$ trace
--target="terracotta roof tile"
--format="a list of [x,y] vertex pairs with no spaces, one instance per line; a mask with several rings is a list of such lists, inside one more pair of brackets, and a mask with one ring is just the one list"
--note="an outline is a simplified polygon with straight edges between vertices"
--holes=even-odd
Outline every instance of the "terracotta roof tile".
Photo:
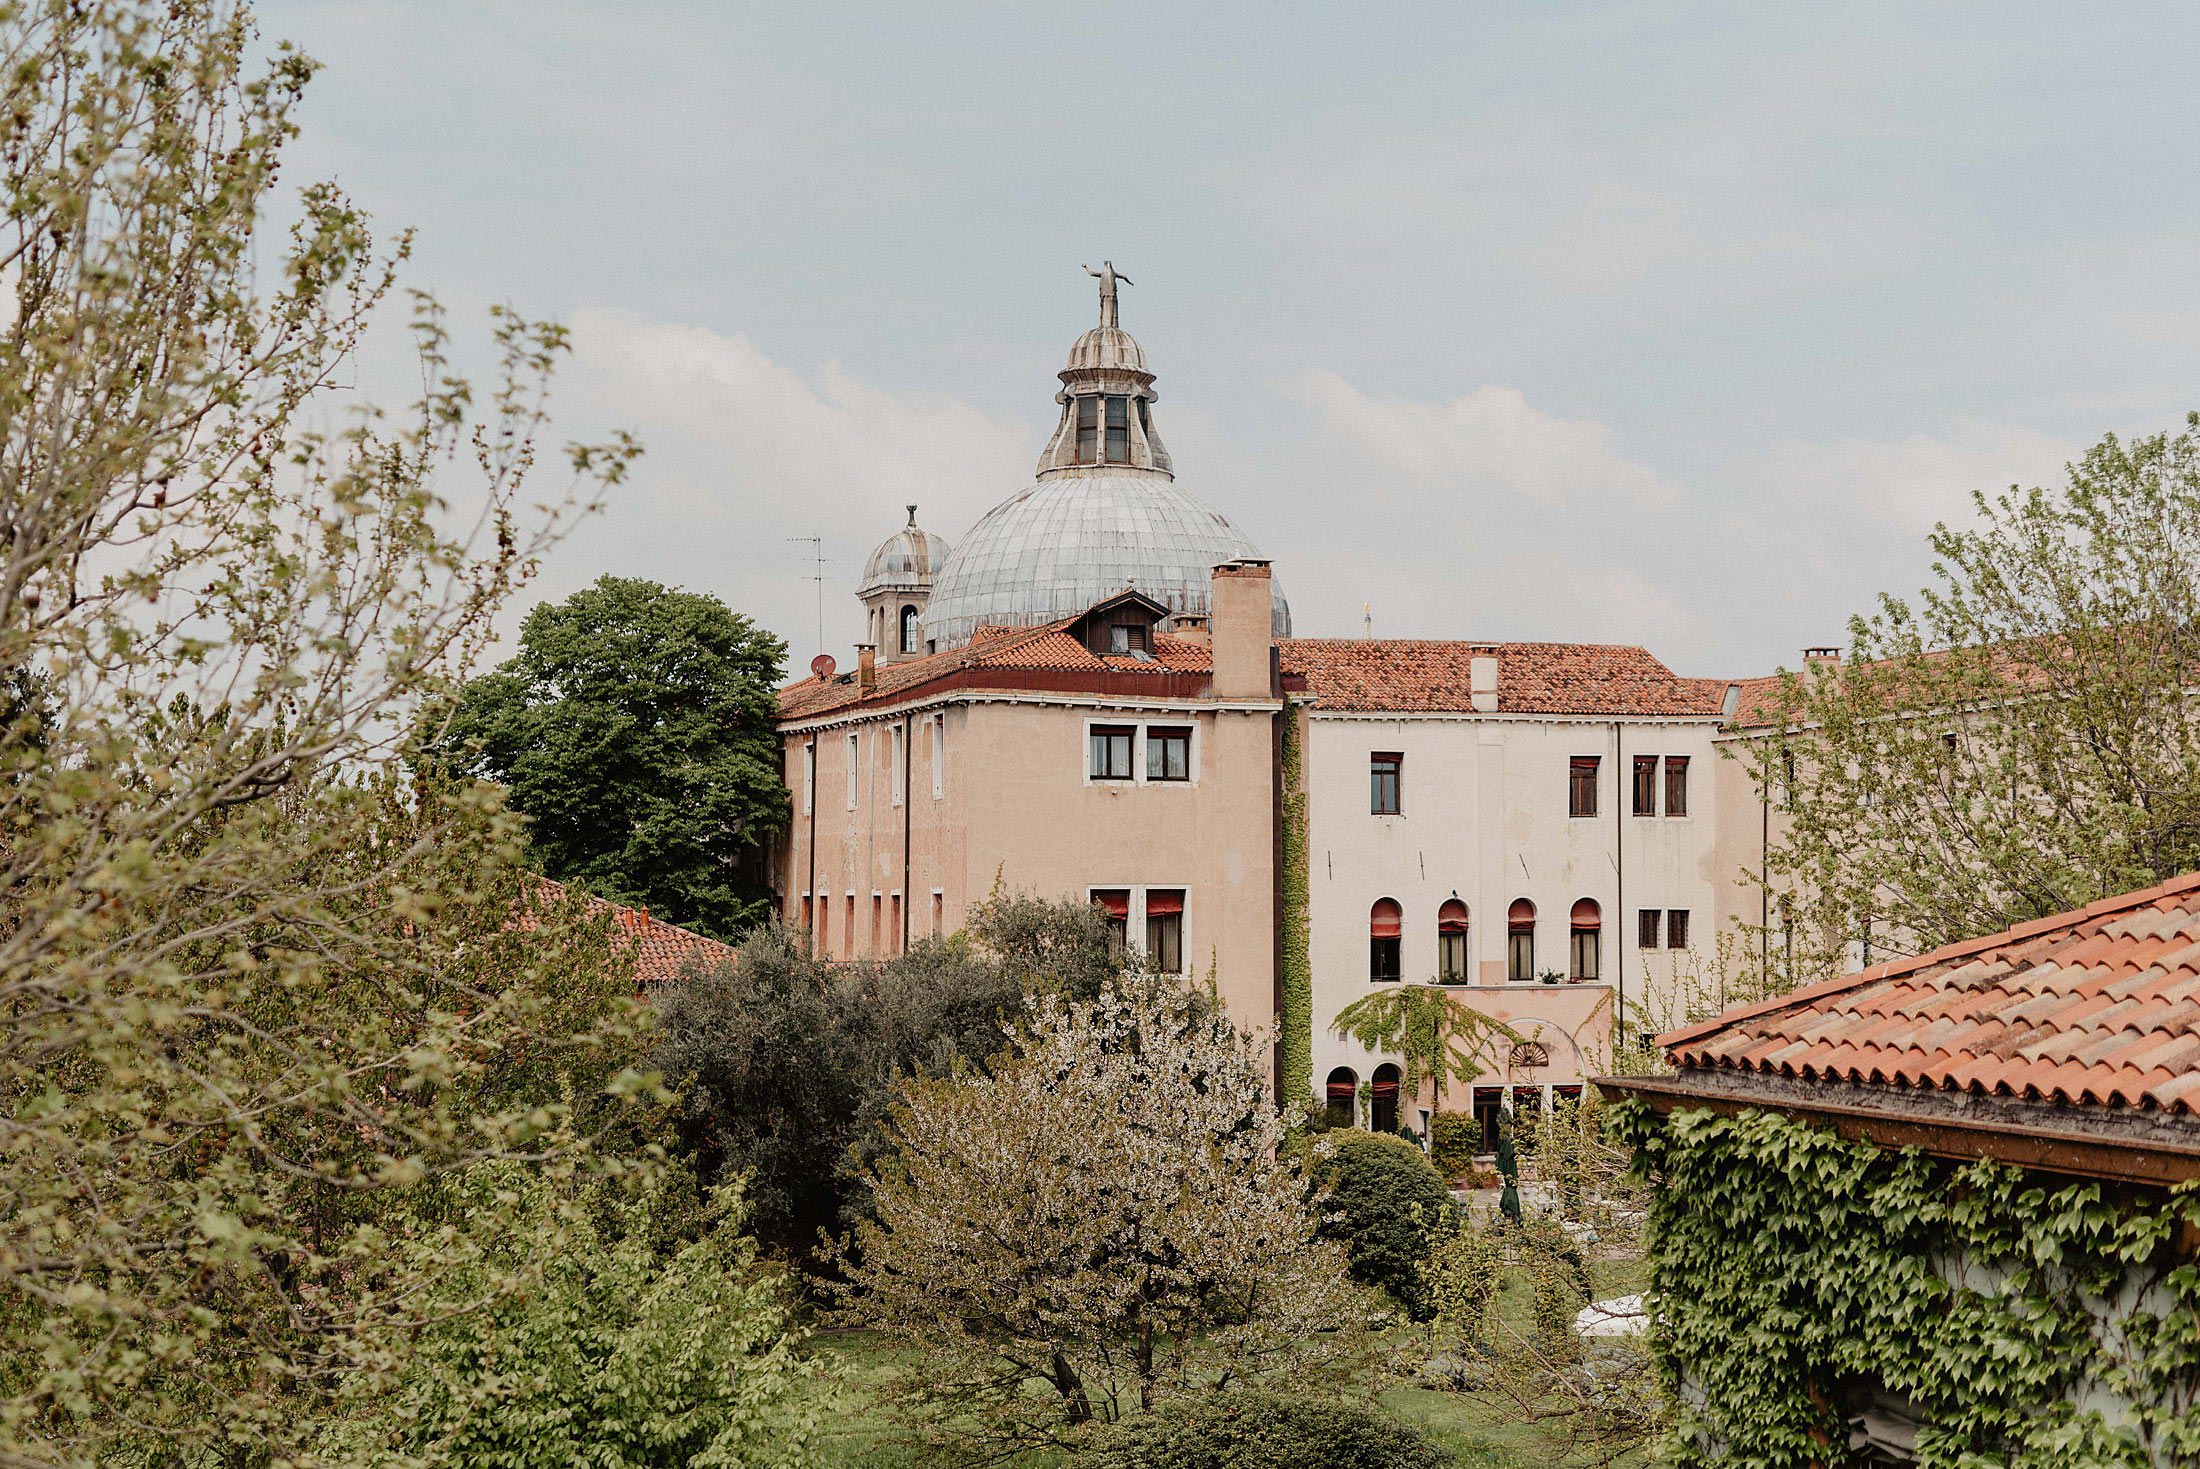
[[1540,714],[1720,716],[1728,685],[1724,681],[1680,677],[1640,646],[1551,643],[1496,643],[1395,639],[1285,639],[1278,643],[1280,665],[1287,676],[1301,676],[1321,709],[1349,711],[1471,712],[1470,674],[1472,657],[1493,651],[1498,660],[1498,713]]
[[1736,1069],[1883,1085],[1954,1089],[2083,1103],[2200,1112],[2200,873],[1908,960],[1890,962],[1662,1036],[1659,1042],[1682,1070]]
[[[692,962],[731,961],[737,952],[730,946],[651,916],[648,912],[620,905],[583,893],[580,898],[591,918],[607,913],[613,917],[612,940],[620,949],[631,949],[634,955],[636,984],[645,987],[674,979]],[[567,885],[546,879],[538,879],[545,903],[562,902],[569,892]]]

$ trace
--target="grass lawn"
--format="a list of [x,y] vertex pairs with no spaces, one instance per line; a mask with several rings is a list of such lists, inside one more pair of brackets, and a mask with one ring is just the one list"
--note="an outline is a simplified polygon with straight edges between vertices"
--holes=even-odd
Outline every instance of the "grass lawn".
[[[928,1462],[922,1450],[902,1441],[885,1407],[895,1374],[919,1368],[918,1355],[870,1333],[826,1332],[813,1339],[812,1349],[834,1360],[845,1375],[844,1400],[832,1417],[823,1462],[833,1469],[919,1469]],[[1555,1464],[1562,1440],[1535,1426],[1505,1421],[1492,1404],[1476,1396],[1419,1387],[1372,1363],[1364,1380],[1385,1408],[1400,1418],[1420,1426],[1465,1469],[1542,1469]],[[1604,1265],[1596,1270],[1600,1297],[1640,1289],[1640,1272],[1636,1267]],[[1497,1309],[1505,1319],[1525,1319],[1529,1290],[1525,1277],[1513,1274],[1502,1285]],[[1052,1469],[1073,1462],[1052,1454],[1033,1454],[1016,1459],[1010,1469]],[[1419,1334],[1403,1329],[1388,1339],[1394,1355],[1409,1357]]]

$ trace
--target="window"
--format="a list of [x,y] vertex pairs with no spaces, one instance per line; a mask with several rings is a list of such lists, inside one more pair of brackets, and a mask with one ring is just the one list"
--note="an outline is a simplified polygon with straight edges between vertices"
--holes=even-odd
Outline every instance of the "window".
[[1129,461],[1128,440],[1128,414],[1129,400],[1122,396],[1109,396],[1106,400],[1106,419],[1105,458],[1107,463],[1125,463]]
[[921,617],[915,605],[906,605],[901,609],[899,651],[905,655],[916,654],[920,648],[919,626]]
[[1487,1155],[1497,1152],[1503,1107],[1503,1088],[1477,1086],[1472,1090],[1472,1111],[1480,1136],[1477,1152]]
[[1134,655],[1146,653],[1149,647],[1148,627],[1142,622],[1113,624],[1109,626],[1109,653],[1117,655]]
[[872,958],[882,957],[884,953],[884,900],[882,894],[874,892],[871,897],[869,952]]
[[1593,817],[1597,815],[1598,773],[1601,757],[1593,756],[1571,758],[1569,764],[1569,815],[1573,817]]
[[1119,961],[1128,951],[1129,895],[1128,889],[1103,889],[1092,892],[1092,902],[1104,912],[1108,932],[1110,956]]
[[852,959],[855,954],[855,936],[857,920],[857,895],[851,892],[846,895],[845,918],[842,935],[843,959]]
[[1689,757],[1666,756],[1664,761],[1665,773],[1665,816],[1670,817],[1682,817],[1688,815],[1688,781]]
[[817,767],[817,749],[815,740],[804,742],[802,754],[802,808],[805,815],[814,810],[815,790]]
[[1401,814],[1401,787],[1402,753],[1371,753],[1371,775],[1370,806],[1371,814]]
[[1660,939],[1662,911],[1654,909],[1644,909],[1638,911],[1638,947],[1644,951],[1660,947]]
[[1671,949],[1684,949],[1688,947],[1689,933],[1689,910],[1669,910],[1666,915],[1667,947]]
[[1183,972],[1183,948],[1184,894],[1182,890],[1148,889],[1146,895],[1146,957],[1149,968],[1157,974],[1178,974]]
[[1446,901],[1439,910],[1438,923],[1439,952],[1438,957],[1438,975],[1440,982],[1453,984],[1466,983],[1469,979],[1469,911],[1464,901],[1454,898]]
[[930,737],[930,759],[933,799],[938,800],[944,797],[944,714],[936,713],[928,718]]
[[830,922],[831,900],[829,894],[820,894],[816,900],[815,917],[815,928],[813,937],[812,952],[820,958],[830,958]]
[[1357,1075],[1350,1067],[1337,1067],[1329,1074],[1325,1086],[1325,1108],[1329,1125],[1334,1128],[1348,1128],[1357,1125]]
[[888,942],[893,952],[899,953],[902,947],[903,917],[903,896],[898,892],[890,895],[889,906]]
[[1513,981],[1529,981],[1535,979],[1535,908],[1532,902],[1524,898],[1513,901],[1508,912],[1507,979]]
[[906,734],[903,725],[891,726],[890,745],[890,779],[891,805],[899,807],[904,803],[906,792]]
[[932,895],[932,908],[931,933],[936,937],[944,934],[944,892],[936,889]]
[[1594,981],[1600,977],[1600,907],[1594,900],[1586,898],[1575,902],[1570,917],[1569,975],[1573,980]]
[[1190,777],[1190,751],[1192,730],[1184,727],[1148,727],[1146,734],[1146,776],[1149,781],[1188,781]]
[[1089,729],[1089,777],[1095,780],[1132,780],[1132,748],[1135,732],[1130,726],[1094,726]]
[[1656,815],[1655,798],[1656,756],[1635,756],[1632,762],[1632,814],[1636,816],[1652,816]]
[[1099,458],[1099,399],[1087,396],[1076,400],[1076,463],[1096,463]]
[[1386,1062],[1376,1068],[1372,1078],[1371,1095],[1371,1127],[1376,1133],[1395,1135],[1398,1125],[1398,1105],[1402,1072],[1396,1064]]
[[1402,978],[1402,909],[1396,901],[1383,897],[1372,904],[1370,918],[1370,981],[1375,983],[1396,982]]
[[860,748],[859,733],[851,732],[845,736],[846,768],[845,795],[846,809],[855,810],[859,803]]

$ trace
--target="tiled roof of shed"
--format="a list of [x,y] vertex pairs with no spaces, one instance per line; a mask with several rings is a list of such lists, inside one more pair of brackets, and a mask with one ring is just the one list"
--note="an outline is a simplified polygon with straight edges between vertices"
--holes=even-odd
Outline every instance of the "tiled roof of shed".
[[2145,1107],[2180,1113],[2200,1112],[2200,873],[2151,888],[1801,990],[1657,1038],[1683,1072],[1733,1069],[1809,1079],[1949,1090],[2079,1104]]
[[1719,716],[1728,686],[1725,681],[1679,677],[1641,646],[1516,642],[1494,644],[1410,639],[1294,639],[1278,643],[1284,673],[1302,675],[1321,709],[1345,711],[1470,712],[1470,661],[1479,652],[1494,651],[1498,659],[1498,710],[1502,713],[1537,714]]

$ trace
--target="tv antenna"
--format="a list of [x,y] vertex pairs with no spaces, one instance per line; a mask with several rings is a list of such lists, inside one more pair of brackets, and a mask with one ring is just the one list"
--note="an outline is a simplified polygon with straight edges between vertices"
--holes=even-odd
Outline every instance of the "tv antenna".
[[825,651],[823,606],[824,568],[829,562],[822,554],[823,541],[821,535],[786,537],[789,542],[806,543],[812,547],[813,574],[805,578],[813,581],[816,588],[817,646],[820,653]]

